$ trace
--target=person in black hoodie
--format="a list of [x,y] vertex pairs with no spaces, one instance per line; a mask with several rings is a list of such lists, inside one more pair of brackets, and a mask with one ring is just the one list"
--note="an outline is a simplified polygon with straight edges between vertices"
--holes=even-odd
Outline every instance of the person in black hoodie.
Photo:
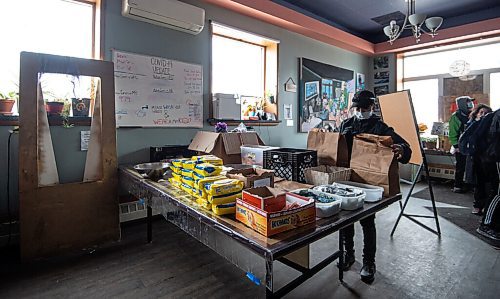
[[[357,91],[352,100],[352,104],[351,108],[355,109],[355,115],[343,121],[340,127],[340,133],[345,136],[348,146],[348,154],[350,160],[354,136],[361,133],[365,133],[383,136],[391,136],[393,141],[393,151],[400,163],[408,163],[411,157],[412,152],[409,144],[390,127],[372,112],[376,98],[374,94],[367,90]],[[375,216],[373,215],[359,221],[363,229],[364,240],[363,257],[363,266],[360,273],[362,281],[369,283],[373,282],[376,269],[375,264],[376,242],[376,237]],[[345,256],[343,265],[338,265],[343,271],[347,271],[355,261],[354,248],[354,224],[342,229],[345,251]]]

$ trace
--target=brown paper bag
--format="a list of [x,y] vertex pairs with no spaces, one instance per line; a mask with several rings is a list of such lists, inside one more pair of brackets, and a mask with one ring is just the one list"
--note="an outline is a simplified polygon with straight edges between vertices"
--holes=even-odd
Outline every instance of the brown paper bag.
[[318,157],[318,165],[326,165],[346,167],[349,165],[347,144],[344,136],[339,133],[330,132],[310,131],[308,135],[307,145],[307,149],[316,150]]
[[393,144],[391,136],[382,136],[367,134],[360,134],[354,137],[350,166],[352,170],[351,179],[352,181],[379,186],[384,188],[384,196],[391,196],[400,193],[399,176],[398,163],[390,146]]

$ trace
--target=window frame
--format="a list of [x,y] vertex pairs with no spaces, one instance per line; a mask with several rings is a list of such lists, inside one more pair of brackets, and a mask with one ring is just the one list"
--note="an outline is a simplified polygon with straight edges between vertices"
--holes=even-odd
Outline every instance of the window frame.
[[[104,55],[105,51],[104,46],[104,30],[105,22],[104,14],[105,0],[69,0],[72,2],[87,4],[92,6],[92,36],[91,59],[103,60],[105,59]],[[19,115],[0,115],[0,126],[19,126]],[[91,122],[91,118],[79,117],[69,117],[71,124],[78,126],[90,126]],[[63,126],[63,121],[62,117],[56,116],[49,116],[49,125],[54,126]]]
[[[209,102],[208,121],[210,125],[215,125],[218,121],[223,121],[230,125],[237,125],[242,122],[246,125],[261,126],[273,126],[277,125],[281,122],[280,119],[278,79],[279,73],[279,41],[271,38],[264,37],[264,36],[211,20],[209,22]],[[275,104],[277,108],[276,115],[276,120],[223,120],[214,118],[213,99],[213,47],[213,36],[217,36],[252,45],[262,47],[264,51],[263,64],[264,68],[263,81],[264,81],[262,95],[265,95],[267,89],[273,91]],[[248,40],[215,32],[214,31],[214,26],[219,26],[249,34],[273,42],[276,48],[275,53],[276,74],[272,77],[271,71],[269,55],[274,55],[267,44],[263,43],[259,44]],[[271,79],[275,83],[275,87],[269,88],[269,85],[274,85],[269,82]]]

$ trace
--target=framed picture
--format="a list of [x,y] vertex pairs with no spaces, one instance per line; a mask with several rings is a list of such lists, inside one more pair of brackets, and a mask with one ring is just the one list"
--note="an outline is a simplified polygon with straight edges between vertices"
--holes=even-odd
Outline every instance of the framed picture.
[[328,122],[334,129],[338,127],[343,120],[349,117],[349,99],[355,91],[356,82],[354,79],[354,72],[349,70],[330,65],[305,58],[299,58],[299,132],[307,132],[312,129],[324,126],[324,122]]
[[388,56],[379,56],[381,57],[376,57],[373,59],[374,63],[374,70],[383,69],[385,69],[389,67],[388,58]]
[[389,93],[389,85],[382,85],[378,86],[375,86],[374,88],[374,92],[376,96],[387,94]]
[[375,72],[374,75],[374,85],[383,84],[388,84],[389,82],[389,71],[382,71],[378,72]]
[[356,80],[356,91],[358,91],[366,89],[365,76],[365,75],[361,73],[357,73]]

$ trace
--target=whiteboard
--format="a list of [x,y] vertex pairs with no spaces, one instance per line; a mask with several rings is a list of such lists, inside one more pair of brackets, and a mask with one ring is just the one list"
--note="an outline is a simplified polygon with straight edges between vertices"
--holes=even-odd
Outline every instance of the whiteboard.
[[192,127],[201,128],[203,124],[203,77],[201,65],[187,63],[160,57],[141,55],[113,50],[115,85],[115,95],[116,123],[118,127],[134,126],[149,127]]
[[409,90],[378,96],[382,117],[384,122],[395,130],[396,133],[398,134],[408,142],[412,151],[412,155],[409,163],[419,165],[423,163],[423,156],[418,131],[418,127]]

